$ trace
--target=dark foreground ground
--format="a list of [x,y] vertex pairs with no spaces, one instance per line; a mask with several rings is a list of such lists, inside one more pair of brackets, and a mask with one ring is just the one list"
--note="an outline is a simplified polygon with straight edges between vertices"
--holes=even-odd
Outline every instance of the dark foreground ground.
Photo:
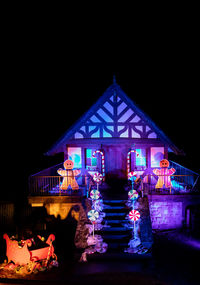
[[31,275],[26,278],[28,279],[11,279],[13,278],[6,279],[5,271],[0,273],[0,284],[6,283],[9,284],[95,284],[93,285],[102,284],[160,284],[200,284],[200,241],[192,238],[185,233],[174,231],[170,231],[166,232],[154,233],[154,244],[152,254],[146,255],[134,255],[122,253],[108,253],[90,256],[87,263],[60,261],[59,268],[55,268],[50,271]]

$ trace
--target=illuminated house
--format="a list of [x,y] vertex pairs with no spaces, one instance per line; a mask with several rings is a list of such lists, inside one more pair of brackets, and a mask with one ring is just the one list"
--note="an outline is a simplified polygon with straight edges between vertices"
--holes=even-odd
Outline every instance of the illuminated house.
[[130,152],[129,168],[141,174],[144,170],[159,167],[159,161],[164,158],[168,158],[168,151],[178,154],[183,154],[163,132],[156,125],[123,91],[114,78],[113,83],[104,93],[94,105],[63,135],[47,153],[47,155],[53,155],[62,152],[64,153],[64,159],[72,159],[75,164],[75,168],[80,168],[83,174],[87,174],[88,171],[98,171],[102,172],[101,160],[97,156],[93,157],[94,150],[100,150],[104,153],[105,161],[105,180],[117,178],[127,178],[127,155],[131,149],[135,149],[139,156],[136,156],[134,152]]
[[[45,206],[49,214],[60,215],[63,220],[66,216],[73,204],[81,203],[82,197],[88,191],[88,181],[94,172],[99,172],[105,175],[105,181],[102,186],[111,189],[114,180],[115,186],[123,188],[119,182],[127,181],[127,175],[128,171],[135,171],[138,175],[142,176],[142,182],[141,186],[146,194],[152,194],[158,179],[153,173],[153,169],[160,167],[160,161],[164,158],[168,159],[168,153],[173,152],[178,155],[183,154],[163,132],[156,125],[123,91],[114,78],[113,82],[95,104],[63,135],[46,154],[49,155],[54,155],[58,153],[64,153],[63,161],[60,165],[57,165],[44,170],[30,177],[30,182],[29,203],[33,206]],[[160,195],[160,198],[155,195],[150,195],[149,199],[150,203],[151,218],[154,224],[158,220],[157,211],[158,204],[165,213],[161,216],[166,218],[164,222],[160,221],[159,227],[171,227],[171,224],[166,221],[167,217],[171,218],[174,214],[174,222],[173,226],[177,227],[177,211],[168,212],[168,208],[172,209],[177,208],[180,213],[179,226],[181,226],[185,218],[186,200],[181,201],[181,206],[173,201],[172,195],[167,195],[167,202],[163,200],[165,195]],[[198,178],[197,174],[171,161],[170,162],[170,167],[174,167],[176,171],[172,180],[173,188],[183,192],[188,189],[192,190]],[[61,184],[63,178],[58,175],[57,171],[61,166],[63,169],[63,163],[67,159],[74,161],[74,169],[81,169],[81,174],[76,177],[79,187],[79,191],[62,191]],[[168,191],[167,194],[171,194],[171,189]],[[105,160],[102,160],[102,153]],[[152,199],[161,199],[159,201]],[[157,228],[157,224],[153,226]],[[195,181],[195,174],[197,178]]]

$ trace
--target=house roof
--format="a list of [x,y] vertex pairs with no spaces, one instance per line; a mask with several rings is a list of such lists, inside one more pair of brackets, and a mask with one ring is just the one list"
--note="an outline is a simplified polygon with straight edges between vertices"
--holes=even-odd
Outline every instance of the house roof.
[[88,139],[96,138],[94,139],[115,138],[144,139],[155,140],[159,139],[166,144],[167,144],[170,150],[177,154],[184,154],[183,151],[179,150],[169,138],[164,133],[151,119],[148,115],[144,112],[130,99],[116,82],[115,77],[113,80],[113,84],[109,86],[103,94],[91,108],[73,125],[62,136],[51,148],[45,155],[53,155],[56,153],[63,152],[64,146],[72,140],[82,141],[84,139]]

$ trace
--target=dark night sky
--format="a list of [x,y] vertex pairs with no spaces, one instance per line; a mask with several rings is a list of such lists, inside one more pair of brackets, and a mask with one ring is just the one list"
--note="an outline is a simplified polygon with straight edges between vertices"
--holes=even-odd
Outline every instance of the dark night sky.
[[144,38],[134,38],[129,34],[124,34],[122,30],[117,29],[108,31],[107,35],[85,34],[84,30],[65,36],[60,33],[44,30],[37,33],[32,26],[27,35],[23,30],[19,33],[13,28],[8,41],[4,41],[2,57],[3,65],[2,111],[1,115],[3,151],[3,163],[7,180],[12,174],[26,188],[28,174],[33,173],[57,162],[59,158],[49,158],[42,156],[58,138],[93,104],[112,82],[113,74],[116,75],[117,82],[129,97],[144,111],[149,115],[152,119],[179,148],[185,150],[186,156],[178,160],[196,171],[200,170],[199,161],[199,76],[198,72],[199,60],[197,39],[185,30],[181,33],[171,33],[166,30],[162,34],[155,31],[154,35],[148,31]]

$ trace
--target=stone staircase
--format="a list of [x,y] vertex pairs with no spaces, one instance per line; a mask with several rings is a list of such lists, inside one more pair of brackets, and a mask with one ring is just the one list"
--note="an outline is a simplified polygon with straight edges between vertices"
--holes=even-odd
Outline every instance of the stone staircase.
[[122,251],[128,246],[128,242],[129,242],[132,236],[132,230],[129,226],[129,222],[126,218],[127,215],[130,210],[131,209],[126,206],[126,200],[115,200],[111,199],[109,200],[104,200],[104,203],[105,207],[104,211],[106,215],[104,219],[104,220],[106,227],[102,229],[104,230],[102,232],[102,236],[104,240],[108,245],[108,251]]
[[[128,244],[132,236],[132,229],[130,226],[129,220],[126,218],[129,212],[133,208],[129,208],[126,204],[127,200],[113,199],[107,199],[103,201],[105,207],[104,211],[106,215],[104,219],[105,227],[100,231],[95,233],[102,235],[103,239],[108,245],[108,252],[124,252],[124,249],[128,248]],[[142,244],[147,248],[151,248],[153,241],[153,237],[152,232],[150,215],[148,201],[148,197],[138,198],[139,205],[138,210],[141,214],[140,223],[140,236]]]

